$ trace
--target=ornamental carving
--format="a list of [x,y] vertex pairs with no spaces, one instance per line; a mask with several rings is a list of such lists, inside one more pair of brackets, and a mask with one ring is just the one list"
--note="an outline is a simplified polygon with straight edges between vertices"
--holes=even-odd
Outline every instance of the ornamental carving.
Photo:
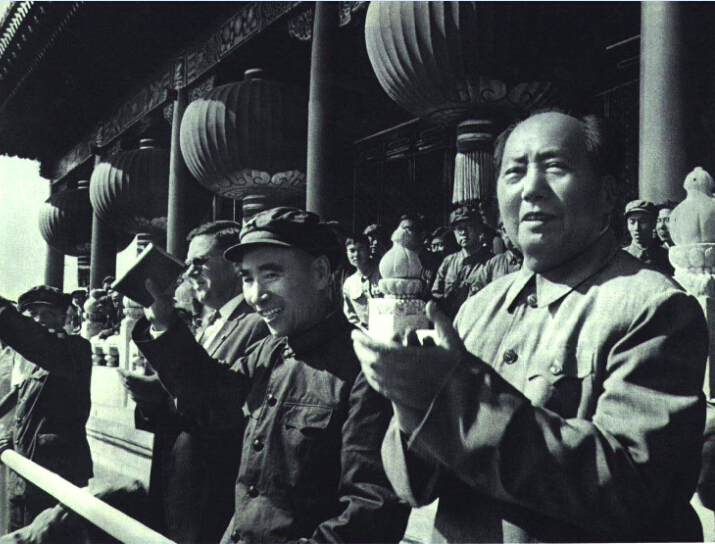
[[[231,52],[301,3],[296,2],[250,2],[243,5],[239,11],[218,28],[209,32],[199,44],[183,50],[169,61],[148,83],[142,91],[130,99],[111,115],[104,119],[86,140],[77,146],[84,149],[74,156],[75,148],[66,156],[59,160],[55,169],[56,179],[65,175],[80,162],[92,155],[87,151],[91,144],[103,147],[122,134],[141,118],[164,101],[167,89],[182,88],[192,85]],[[356,7],[350,13],[360,8]]]
[[214,89],[215,85],[215,76],[212,75],[208,78],[189,91],[189,100],[190,102],[204,97],[207,93]]
[[312,36],[314,13],[312,9],[304,11],[287,21],[289,35],[301,41],[311,41]]

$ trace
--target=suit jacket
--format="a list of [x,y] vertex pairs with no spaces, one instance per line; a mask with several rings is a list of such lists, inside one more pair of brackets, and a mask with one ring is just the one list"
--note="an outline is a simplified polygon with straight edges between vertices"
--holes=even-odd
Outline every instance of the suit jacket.
[[[234,428],[218,432],[208,432],[178,413],[174,399],[167,394],[164,404],[153,414],[147,414],[138,408],[134,416],[137,428],[155,433],[149,495],[150,509],[154,527],[178,543],[218,542],[233,513],[234,487],[237,475],[243,434],[243,422],[239,420]],[[253,344],[269,334],[264,322],[239,295],[242,300],[219,331],[204,348],[210,356],[228,365],[245,355]],[[143,318],[136,325],[134,331],[135,338],[148,333],[149,323]]]

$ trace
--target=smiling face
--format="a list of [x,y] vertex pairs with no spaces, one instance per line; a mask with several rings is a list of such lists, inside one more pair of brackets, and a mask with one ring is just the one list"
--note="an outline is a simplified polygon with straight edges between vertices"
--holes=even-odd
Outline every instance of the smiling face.
[[347,258],[350,264],[360,270],[364,269],[370,265],[371,253],[370,248],[362,242],[351,242],[346,245]]
[[240,279],[236,272],[234,265],[223,257],[223,252],[213,235],[200,235],[193,238],[190,242],[186,261],[189,266],[186,275],[195,293],[196,299],[210,308],[217,310],[240,292]]
[[626,218],[628,230],[634,243],[643,248],[649,248],[654,242],[653,233],[655,226],[654,217],[647,213],[641,211],[630,213]]
[[243,292],[247,301],[265,321],[271,333],[280,336],[290,335],[309,328],[321,321],[328,313],[329,302],[327,292],[330,274],[330,267],[325,257],[316,258],[298,249],[258,245],[244,252],[239,268],[243,282]]
[[497,185],[500,211],[508,235],[524,253],[526,266],[533,271],[542,272],[559,265],[592,244],[605,226],[605,221],[611,205],[606,195],[605,181],[599,180],[587,153],[583,128],[580,121],[564,114],[551,112],[536,115],[519,124],[507,139]]
[[656,221],[656,230],[657,234],[661,241],[665,242],[671,245],[673,244],[672,239],[669,232],[669,225],[670,217],[672,210],[667,208],[664,208],[659,211],[658,217]]

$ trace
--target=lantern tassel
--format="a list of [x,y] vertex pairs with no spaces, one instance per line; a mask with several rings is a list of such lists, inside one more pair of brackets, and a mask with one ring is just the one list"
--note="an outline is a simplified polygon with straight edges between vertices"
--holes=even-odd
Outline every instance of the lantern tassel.
[[491,121],[483,120],[469,120],[459,124],[457,130],[457,154],[455,158],[455,166],[452,204],[464,205],[478,201],[486,201],[492,198],[494,191],[493,134]]

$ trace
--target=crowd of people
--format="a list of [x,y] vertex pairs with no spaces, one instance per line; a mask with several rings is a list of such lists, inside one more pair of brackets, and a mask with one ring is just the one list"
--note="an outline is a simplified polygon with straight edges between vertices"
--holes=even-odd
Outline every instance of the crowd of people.
[[[690,503],[700,476],[706,406],[703,387],[709,335],[700,304],[670,278],[668,217],[675,203],[629,202],[623,214],[632,242],[622,249],[608,224],[615,210],[613,186],[619,167],[612,134],[605,120],[553,112],[537,113],[508,128],[497,140],[495,154],[500,221],[492,227],[478,207],[460,206],[450,214],[449,224],[428,233],[424,216],[405,213],[396,227],[401,245],[420,256],[423,301],[436,335],[422,344],[411,331],[387,343],[369,336],[369,300],[383,297],[379,262],[391,246],[390,228],[376,223],[355,234],[296,208],[275,208],[258,213],[240,225],[230,221],[211,222],[191,231],[181,297],[146,282],[154,301],[133,328],[132,339],[146,360],[147,373],[122,371],[124,384],[136,403],[135,426],[155,434],[145,522],[178,543],[399,542],[404,535],[411,509],[440,500],[429,542],[528,542],[691,541],[703,538],[701,524]],[[90,404],[91,350],[69,315],[70,297],[43,285],[21,296],[17,303],[0,300],[0,340],[23,372],[0,406],[0,416],[17,405],[11,432],[1,442],[81,487],[93,474],[85,430]],[[54,501],[29,483],[14,495],[13,530],[27,525]]]

